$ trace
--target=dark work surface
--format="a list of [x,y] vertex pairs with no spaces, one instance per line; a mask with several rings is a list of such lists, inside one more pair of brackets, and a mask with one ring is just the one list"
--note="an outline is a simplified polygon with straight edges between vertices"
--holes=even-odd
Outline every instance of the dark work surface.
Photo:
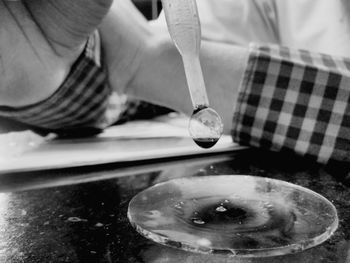
[[[347,169],[336,165],[331,168],[322,167],[309,161],[282,154],[274,154],[251,150],[235,154],[201,157],[189,159],[167,160],[160,162],[100,166],[22,174],[0,175],[0,182],[1,191],[0,196],[0,262],[126,262],[261,262],[350,262],[350,256],[348,252],[350,248],[350,189],[337,178],[346,178]],[[137,234],[128,221],[126,215],[129,201],[138,192],[159,182],[180,177],[215,175],[221,174],[246,174],[280,179],[306,187],[317,192],[332,201],[337,208],[340,221],[339,229],[328,241],[314,248],[296,254],[279,257],[256,259],[228,259],[224,257],[199,255],[165,247],[154,243]]]

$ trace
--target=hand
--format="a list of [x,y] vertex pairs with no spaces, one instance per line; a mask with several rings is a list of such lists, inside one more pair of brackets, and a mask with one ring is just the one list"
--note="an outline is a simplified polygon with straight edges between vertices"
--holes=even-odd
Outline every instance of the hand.
[[83,50],[88,37],[96,28],[109,10],[112,0],[28,0],[16,1],[0,0],[0,105],[15,106],[21,106],[31,104],[47,98],[58,88],[68,74],[71,66]]

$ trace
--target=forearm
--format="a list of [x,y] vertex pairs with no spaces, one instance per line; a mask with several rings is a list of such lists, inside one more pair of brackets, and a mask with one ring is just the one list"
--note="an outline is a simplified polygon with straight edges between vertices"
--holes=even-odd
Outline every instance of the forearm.
[[94,130],[104,128],[113,122],[120,112],[120,108],[117,101],[113,99],[113,107],[108,106],[111,102],[111,91],[108,84],[106,72],[104,70],[95,59],[94,51],[98,42],[98,33],[91,35],[84,51],[75,62],[69,73],[64,81],[52,95],[39,102],[27,106],[17,107],[0,106],[0,116],[6,117],[26,124],[34,128],[40,128],[54,132],[67,134],[75,133],[78,129],[81,136],[85,130],[90,129]]
[[123,94],[124,90],[135,74],[135,72],[143,59],[144,53],[153,41],[153,33],[149,28],[146,20],[143,16],[129,0],[115,0],[109,12],[103,21],[99,28],[103,54],[103,62],[108,72],[109,83],[116,92]]
[[50,52],[51,48],[45,37],[41,33],[40,29],[32,19],[31,15],[22,1],[0,1],[0,101],[0,105],[17,107],[35,103],[46,98],[56,90],[69,72],[69,68],[72,62],[68,59],[59,59],[54,54]]
[[[320,162],[326,163],[331,159],[348,162],[350,158],[349,105],[350,92],[349,87],[350,80],[349,61],[343,58],[335,58],[325,55],[279,47],[264,46],[260,48],[255,47],[250,50],[235,46],[203,42],[201,56],[201,61],[209,99],[211,105],[223,117],[226,133],[231,131],[235,141],[247,145],[278,151],[285,149],[293,151],[301,155],[311,157]],[[155,45],[153,50],[141,65],[135,77],[126,90],[132,95],[142,99],[170,107],[187,114],[191,114],[192,106],[187,86],[181,58],[175,48],[169,40],[165,40],[161,45]]]
[[67,77],[74,63],[83,52],[88,38],[108,11],[112,0],[80,0],[72,2],[67,0],[54,1],[38,0],[28,0],[18,1],[0,0],[0,105],[14,107],[21,107],[34,104],[46,99],[56,91]]

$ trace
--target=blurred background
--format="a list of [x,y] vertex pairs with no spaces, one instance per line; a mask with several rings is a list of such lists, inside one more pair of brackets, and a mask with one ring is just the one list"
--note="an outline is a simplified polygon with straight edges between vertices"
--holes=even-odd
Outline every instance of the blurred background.
[[148,20],[152,20],[158,17],[162,7],[161,2],[160,0],[132,0],[132,1],[136,6],[144,15]]

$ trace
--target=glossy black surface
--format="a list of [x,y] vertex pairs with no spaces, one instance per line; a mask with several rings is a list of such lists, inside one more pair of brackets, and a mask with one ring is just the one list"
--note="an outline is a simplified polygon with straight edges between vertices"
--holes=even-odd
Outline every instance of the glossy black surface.
[[[0,262],[161,262],[312,262],[350,262],[350,235],[350,189],[341,182],[347,175],[348,169],[335,166],[331,169],[317,165],[307,160],[281,154],[273,154],[251,150],[229,155],[210,156],[190,159],[164,160],[160,162],[97,166],[35,173],[0,175],[0,258]],[[132,228],[127,219],[126,214],[129,201],[136,193],[156,183],[179,177],[214,175],[219,174],[247,174],[280,179],[306,187],[317,192],[333,202],[337,209],[340,222],[338,230],[330,239],[321,245],[303,252],[285,256],[259,259],[232,259],[219,255],[210,256],[194,254],[158,245],[142,237]]]

